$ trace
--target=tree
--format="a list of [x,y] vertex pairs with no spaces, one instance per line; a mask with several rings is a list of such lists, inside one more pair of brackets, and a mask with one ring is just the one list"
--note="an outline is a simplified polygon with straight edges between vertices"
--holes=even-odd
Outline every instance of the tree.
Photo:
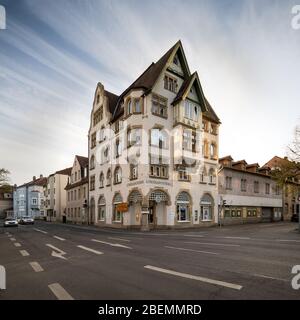
[[295,129],[294,140],[290,146],[288,146],[288,151],[290,159],[296,162],[300,162],[300,126],[297,126]]
[[297,126],[295,130],[295,134],[293,142],[288,146],[288,158],[284,158],[280,163],[277,169],[272,171],[271,176],[276,180],[278,185],[282,187],[287,183],[294,184],[297,189],[299,188],[300,178],[300,126]]
[[9,179],[8,178],[8,174],[11,173],[7,170],[3,168],[0,168],[0,187],[7,186],[8,184]]

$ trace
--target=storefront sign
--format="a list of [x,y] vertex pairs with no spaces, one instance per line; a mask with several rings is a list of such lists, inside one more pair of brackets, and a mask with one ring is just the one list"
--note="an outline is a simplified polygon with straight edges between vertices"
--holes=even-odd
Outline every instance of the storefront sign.
[[126,203],[120,203],[119,205],[118,203],[116,209],[120,212],[127,212],[128,210],[128,204]]

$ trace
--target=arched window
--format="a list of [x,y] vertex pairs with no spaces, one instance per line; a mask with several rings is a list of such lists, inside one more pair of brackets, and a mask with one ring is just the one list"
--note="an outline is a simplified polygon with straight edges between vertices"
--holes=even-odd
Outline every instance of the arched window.
[[98,221],[103,221],[105,220],[106,210],[106,204],[104,196],[100,196],[98,202]]
[[210,146],[210,157],[214,159],[216,156],[216,147],[215,143],[211,143]]
[[111,171],[112,170],[108,169],[106,178],[107,182],[107,186],[110,186],[111,184]]
[[207,181],[206,182],[207,171],[205,165],[200,173],[200,183],[206,183]]
[[120,167],[119,166],[117,167],[116,168],[114,172],[114,182],[115,184],[123,182],[122,181],[122,171]]
[[122,220],[122,215],[121,211],[118,210],[118,205],[122,203],[123,201],[122,197],[120,193],[116,193],[113,199],[113,221],[116,222],[121,222]]
[[204,194],[200,201],[201,215],[201,220],[204,221],[210,221],[212,220],[213,212],[213,198],[208,194]]
[[127,101],[127,113],[128,115],[133,113],[132,106],[132,101],[133,100],[129,99]]
[[216,174],[214,169],[212,168],[210,168],[209,173],[209,183],[211,184],[215,184],[216,182]]
[[190,221],[191,203],[189,194],[186,192],[182,192],[177,195],[176,202],[177,220],[178,221]]
[[96,103],[99,104],[100,99],[100,95],[98,93],[97,96],[96,102],[97,101]]
[[103,172],[101,172],[99,178],[99,187],[102,188],[104,187],[104,176]]
[[94,169],[95,167],[95,158],[93,154],[90,159],[90,170]]

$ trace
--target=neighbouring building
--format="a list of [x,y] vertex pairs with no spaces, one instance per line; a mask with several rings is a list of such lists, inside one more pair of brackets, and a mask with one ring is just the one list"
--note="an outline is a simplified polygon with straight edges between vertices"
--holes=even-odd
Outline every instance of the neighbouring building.
[[217,190],[218,147],[218,134],[220,121],[204,94],[197,72],[191,73],[186,58],[181,42],[179,41],[156,62],[152,63],[122,94],[116,95],[106,90],[100,82],[96,87],[90,121],[89,138],[89,204],[90,216],[96,225],[122,228],[175,228],[209,226],[217,223],[218,215]]
[[56,172],[50,175],[47,179],[47,183],[44,188],[44,210],[47,221],[62,221],[65,215],[66,211],[66,192],[65,188],[68,183],[69,176],[71,176],[71,172],[72,168],[67,168]]
[[23,216],[30,216],[36,218],[40,218],[44,216],[44,187],[47,183],[47,178],[43,177],[43,175],[40,175],[39,179],[34,176],[32,181],[30,182],[14,188],[13,201],[13,208],[15,217],[19,218]]
[[68,177],[68,182],[65,188],[66,192],[66,211],[62,218],[63,222],[69,222],[82,224],[83,223],[89,223],[87,224],[94,223],[89,216],[88,205],[88,158],[86,157],[76,155],[73,164],[69,178]]
[[[290,220],[293,214],[297,214],[300,215],[300,182],[296,178],[292,178],[294,179],[287,180],[283,188],[282,199],[283,197],[283,220]],[[272,170],[280,169],[281,165],[284,165],[284,163],[290,162],[287,157],[282,158],[277,156],[275,156],[263,166],[268,167]]]
[[257,222],[268,222],[281,220],[282,216],[282,191],[275,181],[272,180],[267,167],[260,167],[257,163],[249,164],[244,160],[234,162],[231,156],[227,156],[219,159],[220,168],[218,174],[218,188],[220,199],[220,213],[221,223],[226,224]]
[[13,187],[8,185],[6,185],[0,187],[0,219],[6,218],[7,216],[7,212],[13,210]]

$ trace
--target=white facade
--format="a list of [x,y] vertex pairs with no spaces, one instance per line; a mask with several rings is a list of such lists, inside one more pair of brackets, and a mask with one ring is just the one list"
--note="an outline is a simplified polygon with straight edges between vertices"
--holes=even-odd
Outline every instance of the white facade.
[[[217,186],[218,141],[219,121],[204,97],[197,73],[190,74],[181,43],[179,42],[155,64],[151,66],[131,87],[118,97],[104,90],[103,85],[99,84],[96,89],[89,133],[89,199],[90,213],[96,224],[118,227],[156,228],[163,227],[187,227],[216,224],[218,219]],[[146,87],[151,82],[151,88]]]
[[49,176],[47,180],[47,183],[44,188],[44,198],[45,196],[44,205],[44,213],[48,221],[62,221],[62,217],[66,212],[66,192],[65,188],[68,182],[69,176],[71,173],[71,167],[63,170],[59,171]]

